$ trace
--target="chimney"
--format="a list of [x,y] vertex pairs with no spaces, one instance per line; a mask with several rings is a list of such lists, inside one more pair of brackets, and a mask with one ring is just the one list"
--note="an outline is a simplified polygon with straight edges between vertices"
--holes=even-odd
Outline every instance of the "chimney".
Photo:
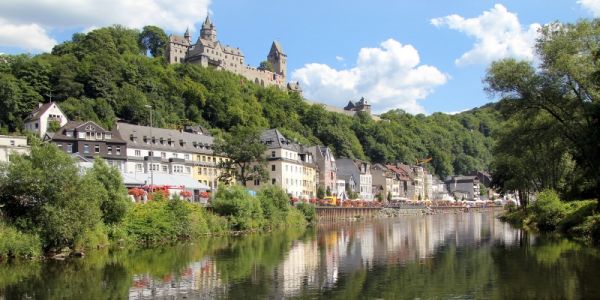
[[41,108],[43,105],[43,103],[39,102],[38,104],[38,108]]

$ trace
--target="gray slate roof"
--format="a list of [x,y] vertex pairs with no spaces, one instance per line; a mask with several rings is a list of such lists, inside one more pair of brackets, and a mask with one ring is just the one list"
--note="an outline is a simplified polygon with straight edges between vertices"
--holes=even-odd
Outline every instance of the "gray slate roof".
[[[126,123],[117,123],[118,132],[120,133],[122,138],[126,141],[129,148],[145,149],[150,150],[161,150],[177,152],[213,154],[212,147],[214,140],[212,136],[183,132],[178,130],[157,128],[146,126],[135,125]],[[153,136],[156,142],[153,144],[144,142],[144,136],[148,142]],[[173,142],[173,146],[168,144],[169,139]],[[163,144],[160,143],[161,137],[163,140]],[[150,133],[152,130],[152,136]]]
[[266,145],[268,149],[273,149],[282,148],[299,152],[303,150],[301,146],[286,138],[279,130],[275,129],[269,129],[262,132],[260,138],[262,142]]

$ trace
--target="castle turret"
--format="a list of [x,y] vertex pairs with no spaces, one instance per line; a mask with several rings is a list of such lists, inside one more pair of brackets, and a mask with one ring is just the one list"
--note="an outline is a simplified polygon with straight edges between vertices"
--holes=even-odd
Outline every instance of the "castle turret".
[[287,55],[283,51],[280,45],[277,41],[273,41],[270,51],[268,55],[267,60],[272,64],[274,68],[274,72],[284,77],[285,79],[286,69],[286,65]]
[[184,37],[191,45],[191,36],[189,32],[189,28],[186,28],[185,35],[184,33]]
[[216,32],[216,28],[209,18],[208,14],[202,26],[200,38],[203,39],[215,42],[217,41]]

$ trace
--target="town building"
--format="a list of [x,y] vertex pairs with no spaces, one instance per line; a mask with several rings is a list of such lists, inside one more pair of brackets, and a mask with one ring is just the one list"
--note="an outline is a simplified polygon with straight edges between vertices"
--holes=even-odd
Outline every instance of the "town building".
[[30,154],[30,148],[27,143],[27,138],[23,136],[12,136],[0,135],[0,162],[10,162],[10,156],[14,154]]
[[[372,185],[372,177],[370,171],[370,163],[358,160],[354,160],[347,158],[337,158],[336,163],[338,172],[338,176],[347,181],[346,182],[346,187],[350,186],[351,190],[358,193],[360,199],[369,201],[373,200]],[[350,179],[353,179],[355,183],[354,189],[352,189]]]
[[45,103],[46,104],[39,103],[37,108],[31,112],[24,122],[25,122],[24,126],[25,130],[31,132],[35,133],[38,137],[43,138],[46,134],[49,128],[57,129],[61,127],[65,126],[68,121],[66,116],[55,102]]
[[305,147],[288,139],[278,129],[270,129],[263,132],[260,138],[262,143],[266,145],[267,166],[268,178],[266,182],[258,180],[245,182],[247,187],[254,190],[258,189],[266,184],[270,184],[279,186],[291,196],[304,199],[312,198],[316,196],[316,187],[318,180],[317,167],[314,161],[312,153]]
[[217,38],[217,31],[215,26],[208,15],[202,25],[200,35],[196,43],[192,43],[191,36],[188,29],[183,36],[174,35],[170,35],[166,53],[169,63],[192,63],[221,70],[226,70],[244,77],[253,82],[262,86],[269,86],[274,85],[282,88],[286,88],[286,78],[287,56],[283,51],[281,45],[276,40],[272,43],[270,51],[267,57],[267,60],[273,68],[273,71],[255,68],[245,64],[245,57],[239,48],[230,47],[221,43]]
[[326,191],[328,189],[332,195],[336,195],[338,193],[337,186],[337,172],[335,158],[332,151],[326,146],[314,146],[307,149],[312,153],[315,162],[318,167],[318,180],[318,185],[323,187]]
[[414,198],[414,185],[411,178],[412,176],[412,170],[408,165],[400,164],[394,165],[386,165],[387,168],[396,175],[397,189],[393,187],[392,191],[392,200],[406,200]]
[[378,163],[373,165],[371,169],[371,173],[373,184],[373,194],[376,196],[381,193],[383,201],[387,201],[389,195],[393,200],[394,196],[399,197],[399,181],[395,173],[390,170],[385,166]]
[[166,129],[123,123],[117,123],[118,130],[127,143],[127,173],[162,174],[172,174],[188,176],[214,189],[218,187],[220,172],[219,164],[225,158],[214,155],[212,148],[214,138],[208,135],[180,130]]
[[475,176],[451,176],[446,179],[445,183],[450,194],[453,195],[456,200],[461,200],[474,201],[479,199],[479,179]]
[[48,131],[44,137],[44,141],[49,141],[65,152],[71,154],[76,154],[86,159],[92,159],[96,157],[100,157],[106,160],[108,164],[115,167],[120,170],[125,170],[125,165],[127,158],[127,146],[118,131],[114,128],[110,130],[106,129],[92,121],[69,121],[54,133]]

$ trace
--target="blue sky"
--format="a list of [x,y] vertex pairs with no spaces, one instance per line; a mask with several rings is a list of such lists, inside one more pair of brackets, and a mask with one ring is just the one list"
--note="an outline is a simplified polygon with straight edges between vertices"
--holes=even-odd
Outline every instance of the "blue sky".
[[300,81],[306,97],[314,101],[340,106],[364,96],[372,103],[375,111],[379,112],[394,108],[401,108],[412,113],[456,112],[482,105],[493,100],[483,92],[481,80],[489,63],[493,60],[505,57],[536,60],[532,48],[538,26],[554,21],[571,22],[600,15],[600,0],[561,0],[469,1],[463,0],[405,1],[344,1],[218,0],[141,1],[129,0],[84,1],[80,0],[5,0],[0,3],[0,53],[37,53],[48,50],[54,45],[70,38],[73,33],[117,23],[136,28],[149,24],[161,26],[169,33],[183,33],[188,26],[195,28],[194,40],[198,35],[199,25],[209,11],[218,31],[218,38],[222,43],[241,48],[249,64],[256,65],[266,57],[272,40],[278,39],[288,56],[288,79]]

